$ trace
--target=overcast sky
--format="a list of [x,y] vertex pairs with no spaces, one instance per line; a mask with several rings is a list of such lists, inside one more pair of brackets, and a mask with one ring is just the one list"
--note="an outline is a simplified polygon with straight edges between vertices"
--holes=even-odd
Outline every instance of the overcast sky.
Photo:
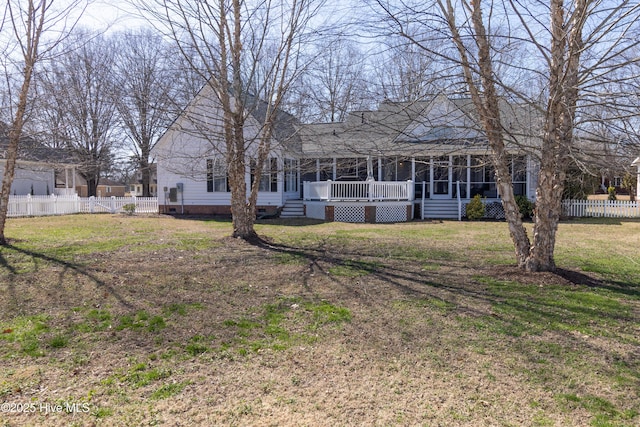
[[123,0],[97,0],[89,5],[80,20],[80,26],[100,30],[119,30],[136,28],[145,25],[145,21],[135,15],[137,14],[130,4]]

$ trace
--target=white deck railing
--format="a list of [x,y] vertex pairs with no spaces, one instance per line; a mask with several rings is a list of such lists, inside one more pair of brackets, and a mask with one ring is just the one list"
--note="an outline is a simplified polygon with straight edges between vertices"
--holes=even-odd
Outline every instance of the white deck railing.
[[135,204],[135,213],[158,213],[158,200],[154,197],[145,198],[141,197],[97,197],[81,198],[76,195],[68,196],[40,196],[22,195],[20,196],[10,196],[8,207],[8,217],[17,217],[62,215],[80,213],[99,213],[103,212],[112,213],[123,212],[123,206],[130,204]]
[[304,200],[337,201],[409,201],[414,199],[414,181],[365,181],[353,182],[331,181],[323,181],[321,182],[304,182],[303,190]]
[[593,200],[563,200],[563,215],[573,217],[601,217],[624,218],[636,218],[640,217],[640,206],[638,202],[625,201]]

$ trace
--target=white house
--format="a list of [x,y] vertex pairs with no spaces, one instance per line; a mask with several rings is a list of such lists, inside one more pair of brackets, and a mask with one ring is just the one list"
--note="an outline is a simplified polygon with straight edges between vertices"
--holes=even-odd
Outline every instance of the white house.
[[[127,193],[133,196],[142,197],[144,193],[143,190],[142,170],[137,170],[131,180],[127,187]],[[156,163],[150,163],[149,166],[149,173],[150,177],[149,190],[151,197],[158,197],[157,186],[157,167]]]
[[[223,141],[222,111],[211,87],[206,84],[195,99],[175,121],[155,145],[152,153],[157,163],[157,183],[160,213],[191,214],[230,214],[230,190],[227,177],[225,145]],[[290,199],[300,199],[298,159],[299,140],[292,116],[281,112],[275,127],[271,153],[260,178],[260,189],[257,202],[258,213],[275,214]],[[247,152],[249,156],[255,155],[260,126],[258,119],[262,111],[258,110],[255,115],[248,115],[245,127],[245,136],[248,145]],[[248,166],[246,176],[246,183],[249,187],[255,178]]]
[[[26,195],[75,194],[75,165],[72,159],[66,151],[45,146],[31,138],[25,137],[20,142],[14,177],[10,194],[15,195]],[[8,142],[8,127],[0,122],[0,176],[4,174]]]
[[[463,213],[465,204],[478,193],[490,204],[499,201],[488,145],[474,117],[473,107],[469,99],[453,99],[440,95],[428,101],[407,103],[382,102],[376,110],[351,112],[343,123],[299,124],[285,114],[261,182],[257,214],[281,211],[283,215],[291,211],[313,218],[355,222],[387,222],[406,221],[415,217],[454,218]],[[159,206],[162,213],[217,214],[229,212],[229,196],[220,133],[220,113],[211,99],[200,94],[159,141],[154,153],[158,161]],[[534,199],[538,166],[532,155],[539,143],[535,130],[540,124],[531,107],[502,104],[515,194]],[[254,137],[258,124],[251,115],[247,139]],[[248,184],[254,179],[248,169],[246,179]]]

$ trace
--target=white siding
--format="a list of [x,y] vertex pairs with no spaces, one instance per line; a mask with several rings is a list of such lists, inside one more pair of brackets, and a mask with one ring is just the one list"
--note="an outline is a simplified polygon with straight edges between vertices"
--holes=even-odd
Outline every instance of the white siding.
[[[158,196],[160,205],[191,206],[230,206],[230,192],[207,192],[207,159],[225,157],[225,145],[222,136],[222,127],[221,112],[216,97],[207,96],[212,90],[206,86],[194,101],[160,139],[153,152],[157,160]],[[283,206],[283,180],[282,173],[278,174],[278,192],[259,192],[257,204],[261,206]],[[253,117],[248,117],[245,129],[247,140],[247,153],[250,157],[256,150],[257,142],[250,142],[258,132],[258,127]],[[169,203],[169,189],[177,187],[177,183],[183,183],[183,192],[178,194],[178,202]],[[245,177],[248,189],[250,181],[249,170]],[[270,156],[280,158],[277,152],[273,151]]]
[[[52,168],[44,166],[19,164],[16,165],[14,179],[10,194],[13,195],[24,195],[31,194],[32,190],[34,195],[47,195],[54,194],[55,190],[54,172]],[[0,164],[0,175],[4,174],[4,164]]]

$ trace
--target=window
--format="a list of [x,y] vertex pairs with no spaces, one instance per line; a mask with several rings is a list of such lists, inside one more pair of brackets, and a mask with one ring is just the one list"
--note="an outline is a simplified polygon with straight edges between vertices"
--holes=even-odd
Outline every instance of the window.
[[298,192],[297,165],[297,161],[293,159],[284,159],[284,173],[285,185],[284,192]]
[[514,195],[526,195],[527,165],[526,156],[512,156],[510,164],[510,171],[512,175],[512,180]]
[[304,159],[300,161],[300,166],[301,182],[314,182],[318,180],[317,174],[318,172],[317,163],[317,159]]
[[[412,179],[412,163],[410,158],[398,157],[390,157],[383,160],[383,174],[382,181],[406,181]],[[373,161],[377,164],[377,159]],[[377,180],[377,176],[374,176]]]
[[422,198],[423,196],[423,187],[425,191],[424,197],[429,198],[431,193],[430,188],[430,158],[415,158],[415,194],[417,199]]
[[[495,181],[495,171],[488,157],[484,156],[473,156],[471,159],[471,191],[470,198],[479,193],[483,197],[494,198],[498,197]],[[514,195],[526,195],[527,175],[527,160],[526,156],[513,155],[509,161],[509,169],[512,180]]]
[[332,158],[320,158],[319,161],[319,181],[334,180],[333,167],[334,162]]
[[[357,158],[337,158],[336,161],[336,181],[359,181],[359,164]],[[364,179],[361,180],[366,180],[366,166],[365,164]]]
[[[259,184],[258,191],[263,192],[277,192],[278,170],[278,163],[277,158],[268,158],[264,164]],[[257,163],[255,159],[251,159],[251,185],[253,185],[255,178],[255,171],[257,168]]]
[[470,197],[472,197],[478,194],[483,197],[492,198],[497,198],[497,188],[495,182],[495,178],[494,169],[488,157],[484,156],[472,156],[471,160]]
[[222,158],[206,159],[207,173],[207,192],[229,192],[228,178],[225,161]]
[[452,157],[453,162],[452,197],[455,198],[458,196],[457,192],[458,186],[457,182],[460,181],[460,198],[467,198],[467,184],[466,186],[468,168],[466,155],[457,155]]

